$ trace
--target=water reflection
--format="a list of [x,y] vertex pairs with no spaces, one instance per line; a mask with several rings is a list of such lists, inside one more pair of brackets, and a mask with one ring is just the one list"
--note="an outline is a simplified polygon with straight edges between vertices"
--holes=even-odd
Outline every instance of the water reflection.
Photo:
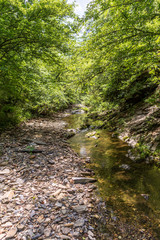
[[[128,145],[120,140],[114,137],[109,133],[105,130],[100,130],[99,133],[100,137],[96,140],[92,138],[86,138],[86,132],[81,132],[76,135],[69,140],[73,148],[83,157],[91,157],[92,161],[91,166],[94,170],[98,179],[99,190],[103,199],[108,203],[117,208],[119,212],[126,216],[128,215],[133,218],[136,218],[138,213],[146,215],[153,219],[156,223],[156,229],[159,230],[160,218],[160,170],[155,166],[149,166],[144,163],[136,163],[127,157],[127,152],[129,149]],[[75,115],[73,120],[72,115],[71,117],[72,127],[74,127],[74,121],[75,121],[78,126]],[[78,123],[80,123],[80,118],[78,118]]]

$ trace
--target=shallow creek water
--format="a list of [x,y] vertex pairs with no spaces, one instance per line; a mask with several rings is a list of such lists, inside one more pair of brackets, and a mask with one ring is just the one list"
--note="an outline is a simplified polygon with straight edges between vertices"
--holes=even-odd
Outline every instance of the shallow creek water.
[[[124,142],[115,137],[112,137],[112,133],[102,129],[98,131],[99,135],[98,139],[85,137],[87,133],[94,130],[81,131],[69,140],[72,147],[82,158],[91,157],[91,162],[88,166],[93,169],[95,173],[95,178],[98,180],[97,183],[101,198],[106,202],[107,206],[111,206],[115,210],[124,218],[135,219],[140,222],[144,221],[145,225],[145,220],[144,216],[151,219],[153,227],[160,237],[160,170],[155,166],[150,166],[145,163],[136,163],[127,156],[130,147]],[[78,128],[83,121],[84,115],[75,114],[65,118],[65,119],[68,124],[68,128]]]

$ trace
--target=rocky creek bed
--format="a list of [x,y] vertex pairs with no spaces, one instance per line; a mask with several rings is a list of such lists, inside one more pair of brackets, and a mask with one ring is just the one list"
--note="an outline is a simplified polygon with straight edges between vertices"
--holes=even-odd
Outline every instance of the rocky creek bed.
[[[63,239],[101,240],[106,239],[110,240],[127,239],[141,240],[142,239],[160,239],[155,236],[149,219],[143,219],[142,225],[135,220],[131,221],[121,218],[118,212],[114,212],[110,207],[109,209],[99,196],[96,184],[87,181],[83,181],[84,178],[93,178],[94,174],[91,170],[85,167],[86,163],[89,159],[79,157],[71,148],[67,140],[69,136],[67,132],[64,128],[66,124],[63,120],[63,113],[48,119],[46,118],[33,119],[12,130],[4,132],[0,137],[0,146],[1,150],[0,165],[0,240],[13,239],[19,240],[42,239],[54,240]],[[81,177],[82,181],[78,179]]]

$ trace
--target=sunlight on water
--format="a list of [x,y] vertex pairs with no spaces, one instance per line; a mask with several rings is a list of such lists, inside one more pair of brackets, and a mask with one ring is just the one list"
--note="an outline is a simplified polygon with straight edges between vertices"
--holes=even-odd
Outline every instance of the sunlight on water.
[[[137,218],[137,216],[143,214],[152,218],[156,225],[157,230],[159,229],[160,219],[160,170],[155,166],[149,166],[144,163],[136,163],[127,157],[127,153],[130,148],[127,144],[117,138],[113,137],[111,133],[110,133],[105,130],[98,130],[99,138],[95,140],[95,139],[86,137],[86,132],[80,132],[73,137],[69,140],[73,149],[79,153],[83,157],[91,157],[91,162],[90,166],[94,171],[98,180],[98,185],[101,196],[106,202],[118,210],[123,215],[126,217],[128,216],[133,218]],[[83,121],[83,116],[71,115],[67,121],[70,123],[72,128],[78,127],[81,121]],[[74,126],[74,122],[76,123]]]

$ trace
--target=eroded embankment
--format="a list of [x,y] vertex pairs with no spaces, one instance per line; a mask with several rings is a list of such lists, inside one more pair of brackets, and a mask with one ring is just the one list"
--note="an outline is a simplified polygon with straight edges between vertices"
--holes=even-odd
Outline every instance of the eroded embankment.
[[[153,162],[160,166],[160,108],[159,104],[152,105],[145,103],[139,103],[134,105],[127,109],[121,109],[113,112],[111,111],[100,114],[92,114],[88,117],[97,121],[103,121],[102,127],[107,129],[112,132],[116,135],[122,140],[128,143],[134,149],[130,152],[130,156],[133,160],[135,159],[138,161],[146,161],[146,163],[151,163]],[[89,120],[86,121],[89,122]]]
[[82,184],[74,182],[73,177],[91,176],[93,172],[85,168],[85,161],[81,158],[72,150],[67,142],[68,133],[64,129],[65,123],[61,116],[50,119],[43,119],[31,120],[12,130],[4,132],[0,137],[1,147],[0,176],[0,206],[1,210],[0,217],[0,240],[13,239],[21,239],[25,240],[30,239],[74,239],[72,240],[81,239],[116,239],[156,239],[148,224],[148,229],[145,230],[142,225],[135,223],[129,223],[119,217],[117,212],[117,217],[115,218],[112,210],[107,209],[104,202],[94,194],[96,187],[93,183]]

